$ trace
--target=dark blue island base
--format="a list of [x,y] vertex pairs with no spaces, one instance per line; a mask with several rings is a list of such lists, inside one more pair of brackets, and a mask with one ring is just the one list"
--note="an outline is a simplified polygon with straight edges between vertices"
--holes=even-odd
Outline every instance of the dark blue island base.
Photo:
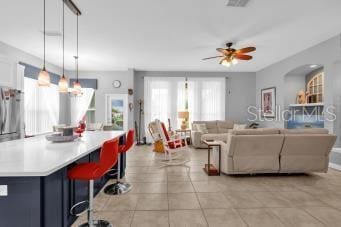
[[[67,170],[78,163],[94,161],[98,161],[100,150],[97,150],[80,159],[76,162],[48,176],[42,177],[0,177],[0,185],[8,185],[8,196],[0,196],[0,227],[70,227],[77,217],[70,215],[70,208],[77,203],[88,199],[88,181],[70,181],[67,176]],[[110,178],[109,176],[105,176],[101,179],[95,181],[94,189],[95,195],[99,192]],[[124,177],[126,155],[122,153],[121,158],[121,176]],[[120,137],[120,143],[123,143],[124,137]]]

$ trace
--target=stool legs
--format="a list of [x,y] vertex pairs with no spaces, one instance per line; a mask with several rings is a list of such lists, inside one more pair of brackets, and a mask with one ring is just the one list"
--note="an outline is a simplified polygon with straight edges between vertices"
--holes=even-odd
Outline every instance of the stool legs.
[[102,220],[94,220],[93,215],[93,205],[94,187],[94,180],[89,180],[89,200],[88,217],[88,222],[81,225],[79,226],[82,227],[112,227],[112,226],[108,221]]
[[126,193],[130,191],[132,187],[129,183],[126,183],[120,182],[120,178],[121,172],[120,173],[121,165],[121,158],[119,153],[118,157],[117,172],[117,174],[116,183],[108,185],[104,190],[104,193],[110,195],[115,195],[122,194]]

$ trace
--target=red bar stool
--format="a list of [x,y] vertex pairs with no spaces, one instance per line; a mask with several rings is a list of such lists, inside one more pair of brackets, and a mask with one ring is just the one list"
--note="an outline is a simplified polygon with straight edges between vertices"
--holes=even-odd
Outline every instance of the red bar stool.
[[[99,162],[80,163],[68,171],[68,175],[69,179],[74,180],[84,180],[89,181],[89,198],[87,211],[88,213],[88,222],[81,225],[83,227],[89,226],[90,227],[113,227],[108,221],[102,220],[93,220],[93,204],[94,184],[94,180],[98,179],[104,176],[107,171],[114,165],[116,164],[118,156],[118,146],[119,142],[117,138],[106,141],[103,144],[100,154],[100,158]],[[69,212],[73,215],[78,215],[73,213],[73,211],[78,205],[85,202],[83,201],[73,206]]]
[[120,169],[121,165],[120,160],[121,162],[120,155],[122,153],[124,153],[130,150],[134,143],[134,129],[130,129],[127,134],[126,137],[126,143],[123,145],[119,146],[118,162],[117,167],[117,175],[116,182],[105,187],[104,192],[105,193],[109,195],[115,195],[122,194],[126,193],[131,190],[132,187],[131,184],[127,183],[120,182],[120,176],[121,174]]

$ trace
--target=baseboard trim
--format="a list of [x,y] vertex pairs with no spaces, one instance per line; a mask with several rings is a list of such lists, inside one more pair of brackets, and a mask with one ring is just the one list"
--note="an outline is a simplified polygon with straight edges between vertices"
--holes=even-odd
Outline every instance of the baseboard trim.
[[329,163],[329,167],[333,169],[340,170],[341,170],[341,165],[340,165],[333,163]]

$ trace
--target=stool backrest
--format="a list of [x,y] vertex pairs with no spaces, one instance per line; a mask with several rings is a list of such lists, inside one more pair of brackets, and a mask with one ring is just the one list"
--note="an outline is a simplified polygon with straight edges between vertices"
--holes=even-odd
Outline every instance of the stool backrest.
[[103,171],[105,172],[111,168],[115,165],[118,159],[118,148],[119,142],[118,138],[115,138],[104,142],[100,153],[100,158],[99,163],[101,171]]
[[130,129],[127,134],[126,137],[126,141],[124,147],[124,152],[128,151],[133,145],[134,143],[134,129]]

